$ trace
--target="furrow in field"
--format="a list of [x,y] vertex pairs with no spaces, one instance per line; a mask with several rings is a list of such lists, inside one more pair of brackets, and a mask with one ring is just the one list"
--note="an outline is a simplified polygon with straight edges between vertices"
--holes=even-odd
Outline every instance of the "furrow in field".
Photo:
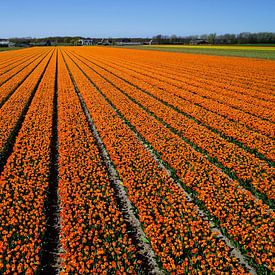
[[36,272],[40,264],[40,259],[39,255],[41,251],[42,239],[45,232],[46,222],[44,204],[47,197],[47,192],[49,185],[49,180],[51,160],[51,145],[53,105],[55,78],[56,62],[56,51],[55,51],[36,92],[17,137],[13,148],[13,152],[8,159],[1,176],[1,203],[0,212],[1,218],[0,223],[2,238],[1,248],[0,252],[2,261],[2,274],[9,274],[22,273],[31,274]]
[[[174,133],[181,137],[198,151],[204,154],[209,160],[220,168],[229,176],[238,181],[246,188],[253,192],[253,194],[260,197],[266,203],[274,207],[274,186],[273,181],[274,169],[265,162],[245,151],[236,145],[225,140],[221,137],[189,118],[179,113],[167,106],[144,93],[117,77],[98,67],[91,65],[88,67],[95,72],[107,82],[108,82],[146,111],[153,115],[157,119],[166,127],[171,129]],[[127,79],[127,74],[123,77]]]
[[59,50],[56,50],[55,59],[55,64],[54,91],[52,107],[52,125],[51,129],[50,150],[50,159],[49,172],[47,194],[44,203],[44,213],[46,222],[44,235],[43,236],[40,254],[40,265],[38,269],[41,274],[60,274],[60,263],[61,259],[60,254],[60,205],[58,193],[58,130],[57,132],[58,124],[58,115],[57,111],[58,91],[57,83],[58,79],[58,54]]
[[146,149],[131,130],[99,92],[89,81],[70,58],[66,56],[66,60],[82,96],[94,122],[96,128],[113,162],[130,199],[137,210],[137,214],[143,226],[149,242],[161,261],[163,268],[169,272],[186,272],[199,271],[204,272],[226,271],[237,274],[244,271],[229,252],[229,247],[212,233],[208,222],[203,220],[198,213],[198,208],[193,203],[189,202],[183,190],[169,177],[165,171]]
[[267,267],[274,272],[274,265],[272,262],[272,244],[274,241],[274,212],[260,201],[255,199],[250,192],[242,189],[237,182],[230,179],[200,154],[194,150],[180,138],[165,127],[158,121],[144,111],[113,87],[83,64],[77,64],[89,78],[102,92],[137,130],[140,134],[160,155],[163,160],[176,174],[185,185],[188,188],[193,192],[195,197],[202,202],[207,211],[216,218],[216,222],[220,224],[222,231],[232,238],[240,247],[241,249],[259,269],[265,270]]
[[38,66],[46,57],[50,52],[51,51],[47,51],[44,55],[34,62],[27,68],[23,70],[16,75],[15,76],[0,87],[0,109],[4,104],[16,90],[27,79]]
[[26,114],[31,104],[33,98],[47,68],[53,54],[52,52],[36,67],[32,73],[21,85],[13,94],[8,101],[4,104],[0,110],[0,164],[0,173],[3,169],[5,163],[9,155],[12,151],[13,144],[23,122]]

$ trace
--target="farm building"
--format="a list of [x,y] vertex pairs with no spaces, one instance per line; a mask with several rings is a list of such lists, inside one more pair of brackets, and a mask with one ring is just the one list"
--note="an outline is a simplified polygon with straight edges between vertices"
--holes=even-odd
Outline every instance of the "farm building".
[[77,44],[82,46],[87,45],[93,45],[94,43],[95,42],[91,39],[79,39],[79,40]]
[[21,42],[19,41],[15,43],[15,46],[18,47],[31,47],[32,45],[28,42],[23,42],[25,41]]
[[36,43],[32,43],[32,46],[51,46],[52,44],[53,43],[49,40],[45,41],[41,41]]
[[0,47],[14,47],[15,45],[15,43],[11,42],[8,40],[0,40]]
[[141,42],[133,42],[129,39],[123,39],[120,41],[115,42],[115,45],[122,46],[130,46],[140,45],[144,44]]
[[105,38],[101,39],[102,40],[98,42],[97,45],[101,45],[108,46],[112,44],[112,41],[111,41],[107,39],[103,39]]
[[144,43],[138,42],[116,42],[115,45],[122,46],[134,46],[141,45]]
[[145,41],[141,44],[146,45],[154,45],[158,44],[157,41],[156,41],[152,39],[148,41]]
[[206,40],[200,39],[195,39],[190,41],[190,45],[201,45],[208,44],[210,43]]

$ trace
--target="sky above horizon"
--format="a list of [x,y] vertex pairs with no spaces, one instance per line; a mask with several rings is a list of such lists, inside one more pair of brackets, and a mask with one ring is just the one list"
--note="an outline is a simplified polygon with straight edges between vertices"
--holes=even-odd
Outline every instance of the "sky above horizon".
[[6,1],[0,0],[0,38],[23,37],[70,36],[99,37],[151,37],[158,34],[169,35],[194,35],[212,33],[222,34],[227,33],[254,32],[275,32],[275,0],[195,0],[191,1],[183,0],[116,0],[54,0],[41,1],[33,0],[20,0]]

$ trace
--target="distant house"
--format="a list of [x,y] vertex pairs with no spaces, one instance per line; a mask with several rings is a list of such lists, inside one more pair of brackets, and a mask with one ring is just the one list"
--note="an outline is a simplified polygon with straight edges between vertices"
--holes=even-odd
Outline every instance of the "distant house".
[[37,46],[51,46],[52,44],[50,40],[46,40],[48,41],[43,41],[38,43]]
[[156,41],[152,39],[148,42],[149,45],[153,45],[157,44],[157,41]]
[[127,38],[123,39],[120,40],[122,41],[117,41],[116,40],[115,45],[120,46],[130,46],[141,45],[144,43],[140,42],[132,42],[131,39]]
[[19,42],[21,41],[15,43],[16,48],[17,47],[31,47],[32,45],[28,42]]
[[194,39],[190,41],[190,45],[201,45],[208,44],[210,43],[206,40],[202,39]]
[[112,44],[112,42],[107,39],[105,39],[103,38],[102,40],[97,43],[97,45],[101,45],[108,46]]
[[15,43],[11,42],[8,40],[0,40],[0,47],[14,47],[15,45]]
[[9,42],[9,47],[15,47],[15,43],[13,42]]
[[45,41],[42,41],[28,44],[30,45],[28,46],[51,46],[52,44],[53,43],[49,40]]
[[91,39],[79,39],[77,45],[84,46],[93,45],[94,43],[95,42]]

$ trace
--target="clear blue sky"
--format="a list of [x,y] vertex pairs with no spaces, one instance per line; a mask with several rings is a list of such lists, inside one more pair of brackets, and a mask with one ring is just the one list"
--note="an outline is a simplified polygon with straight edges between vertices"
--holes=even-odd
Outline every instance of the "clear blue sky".
[[0,38],[32,36],[31,37],[78,35],[89,37],[150,37],[157,34],[176,35],[202,34],[214,32],[219,34],[228,33],[237,33],[245,31],[254,32],[266,31],[275,32],[275,0],[100,0],[49,0],[45,1],[39,0],[0,0]]

